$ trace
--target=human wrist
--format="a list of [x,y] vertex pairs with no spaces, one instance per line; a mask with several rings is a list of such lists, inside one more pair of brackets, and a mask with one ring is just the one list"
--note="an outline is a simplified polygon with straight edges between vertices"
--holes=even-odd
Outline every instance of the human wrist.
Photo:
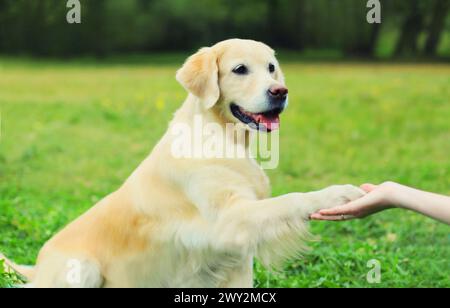
[[414,189],[404,185],[392,182],[388,184],[390,184],[390,188],[388,191],[388,199],[391,204],[392,207],[407,209],[409,208],[408,205],[410,204],[409,199],[413,196],[414,192]]
[[405,203],[405,198],[406,194],[405,189],[406,187],[400,184],[393,182],[385,182],[379,186],[382,193],[382,197],[381,204],[387,208],[403,208]]

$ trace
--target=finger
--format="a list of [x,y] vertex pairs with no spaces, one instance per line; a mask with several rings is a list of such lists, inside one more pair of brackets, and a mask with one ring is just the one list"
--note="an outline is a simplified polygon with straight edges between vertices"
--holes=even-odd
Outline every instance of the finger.
[[321,215],[318,213],[314,213],[310,215],[310,219],[313,220],[320,220],[322,216],[323,215]]
[[366,183],[360,186],[360,188],[364,190],[364,191],[368,193],[372,191],[376,188],[377,188],[377,185],[372,184],[368,183]]
[[357,217],[350,215],[322,215],[318,213],[316,213],[311,215],[311,219],[313,220],[326,221],[345,221],[354,219]]
[[351,215],[355,212],[355,208],[353,204],[352,203],[348,203],[347,205],[335,207],[333,208],[320,210],[318,213],[321,215],[329,215],[327,216],[334,215]]

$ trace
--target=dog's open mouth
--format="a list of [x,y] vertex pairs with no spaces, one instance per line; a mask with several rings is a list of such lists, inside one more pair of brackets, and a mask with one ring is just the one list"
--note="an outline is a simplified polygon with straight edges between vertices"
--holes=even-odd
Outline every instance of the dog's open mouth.
[[280,125],[280,119],[279,115],[284,111],[280,108],[275,108],[265,112],[261,113],[252,113],[245,110],[237,105],[233,103],[230,107],[232,114],[239,120],[243,123],[248,125],[252,128],[263,131],[271,132],[271,131],[279,129]]

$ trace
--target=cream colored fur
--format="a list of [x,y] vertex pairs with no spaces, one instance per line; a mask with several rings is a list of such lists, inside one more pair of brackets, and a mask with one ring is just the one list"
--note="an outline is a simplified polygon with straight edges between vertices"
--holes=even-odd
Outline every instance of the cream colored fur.
[[[317,210],[336,206],[362,196],[363,192],[352,185],[333,186],[317,192],[289,194],[271,198],[268,178],[252,158],[232,159],[175,159],[170,151],[175,136],[167,132],[149,155],[124,183],[122,187],[105,198],[47,242],[40,252],[33,272],[24,272],[33,287],[253,287],[253,259],[258,256],[265,264],[270,265],[294,256],[303,249],[309,215]],[[259,42],[235,39],[222,42],[212,47],[203,49],[188,59],[177,75],[177,79],[188,91],[189,95],[170,125],[181,123],[193,124],[194,115],[202,115],[204,125],[213,122],[222,125],[238,122],[229,111],[230,102],[237,102],[250,112],[262,112],[266,105],[266,91],[272,85],[284,85],[284,78],[272,49]],[[248,65],[252,73],[245,77],[237,76],[230,71],[242,62]],[[268,62],[276,64],[276,72],[272,74],[267,71]],[[73,270],[79,270],[79,275],[73,276]],[[240,129],[248,130],[243,124]]]

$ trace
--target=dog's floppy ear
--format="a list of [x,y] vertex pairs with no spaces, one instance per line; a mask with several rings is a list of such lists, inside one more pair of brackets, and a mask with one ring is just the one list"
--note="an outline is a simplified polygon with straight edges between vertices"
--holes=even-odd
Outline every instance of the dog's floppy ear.
[[188,91],[202,100],[205,108],[208,109],[214,106],[219,99],[220,95],[218,71],[217,56],[211,48],[202,48],[195,54],[188,58],[184,65],[177,73],[176,78],[179,83]]

